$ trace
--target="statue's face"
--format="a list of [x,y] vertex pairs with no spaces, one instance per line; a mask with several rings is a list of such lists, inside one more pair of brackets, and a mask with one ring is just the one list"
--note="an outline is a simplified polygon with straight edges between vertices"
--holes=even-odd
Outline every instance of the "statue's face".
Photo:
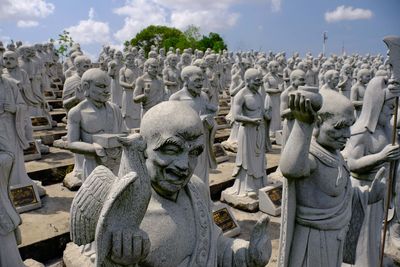
[[78,75],[81,76],[82,76],[84,72],[91,68],[91,62],[87,60],[85,60],[80,62],[79,62],[75,65],[77,70]]
[[329,150],[334,151],[343,149],[345,146],[347,141],[351,134],[350,129],[351,125],[354,123],[355,119],[353,114],[350,109],[350,111],[343,114],[336,114],[330,118],[326,119],[322,124],[318,126],[319,132],[317,138],[317,142],[321,145]]
[[256,75],[247,80],[247,84],[248,88],[252,89],[253,90],[257,91],[262,84],[263,83],[261,74],[260,73]]
[[186,54],[182,57],[183,62],[186,64],[190,64],[191,59],[190,55]]
[[135,60],[135,58],[133,54],[128,54],[127,56],[126,54],[125,61],[126,65],[129,66],[134,66]]
[[271,64],[270,67],[270,69],[269,69],[271,73],[277,73],[278,71],[279,65],[277,64]]
[[294,85],[296,88],[300,86],[304,86],[306,84],[305,79],[305,75],[295,75],[292,80],[293,87]]
[[366,84],[371,80],[371,74],[363,74],[365,75],[361,75],[360,79],[361,83]]
[[156,192],[163,196],[173,196],[186,186],[192,176],[197,163],[198,156],[202,153],[203,149],[202,129],[198,127],[199,128],[194,130],[197,132],[196,135],[190,134],[181,134],[186,129],[176,129],[168,133],[161,133],[161,137],[150,137],[147,143],[146,154],[146,164],[150,177],[151,183]]
[[122,52],[118,51],[117,53],[116,51],[115,58],[116,59],[120,61],[122,61],[123,57],[123,56]]
[[90,82],[89,92],[89,96],[88,97],[97,102],[104,103],[105,103],[109,100],[110,96],[110,82],[107,76],[104,75],[104,77],[101,77],[95,80]]
[[337,84],[338,86],[339,80],[339,75],[340,74],[336,73],[334,74],[333,74],[329,82],[331,87],[334,88],[336,88]]
[[171,57],[169,61],[169,65],[172,67],[175,67],[177,64],[177,57]]
[[188,77],[186,82],[187,84],[187,88],[189,92],[195,95],[199,95],[201,92],[203,85],[203,74],[201,73],[194,73]]
[[12,69],[16,67],[18,63],[17,59],[17,55],[14,53],[8,53],[6,52],[3,56],[3,65],[8,69]]
[[158,72],[158,66],[156,62],[148,64],[147,69],[148,74],[152,76],[157,76]]

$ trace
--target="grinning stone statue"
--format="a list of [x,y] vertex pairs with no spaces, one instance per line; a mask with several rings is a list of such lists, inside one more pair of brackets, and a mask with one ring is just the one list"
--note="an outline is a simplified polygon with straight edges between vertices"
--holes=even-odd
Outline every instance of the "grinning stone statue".
[[[267,264],[271,254],[271,244],[267,232],[268,217],[262,217],[256,225],[248,242],[240,239],[224,238],[220,229],[214,224],[208,199],[207,188],[201,180],[193,174],[199,156],[203,150],[202,123],[197,113],[187,105],[178,101],[166,101],[152,108],[143,116],[140,135],[132,135],[122,140],[125,146],[118,178],[102,166],[96,168],[77,193],[71,208],[71,235],[74,242],[79,245],[94,244],[96,264],[89,264],[84,266],[102,266],[106,267],[133,266],[188,267],[199,266],[244,266],[261,267]],[[69,260],[63,257],[67,267],[81,266],[76,258]]]

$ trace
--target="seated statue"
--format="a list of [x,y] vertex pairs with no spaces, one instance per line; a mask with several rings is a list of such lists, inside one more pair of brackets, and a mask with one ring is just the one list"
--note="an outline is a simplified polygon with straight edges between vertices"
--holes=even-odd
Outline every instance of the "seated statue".
[[108,101],[110,97],[110,79],[105,72],[99,69],[94,68],[88,70],[82,75],[81,82],[81,88],[84,92],[86,99],[81,102],[70,110],[68,114],[68,132],[67,136],[68,142],[68,147],[72,152],[84,155],[83,168],[83,175],[82,180],[84,181],[88,175],[92,172],[95,167],[101,163],[101,158],[106,156],[104,149],[98,144],[93,142],[93,135],[106,133],[113,134],[119,134],[127,132],[120,109],[118,106]]
[[[85,182],[75,197],[71,207],[71,238],[78,245],[91,246],[93,253],[91,257],[96,262],[96,266],[112,267],[125,266],[183,267],[202,266],[242,266],[261,267],[268,263],[271,253],[271,242],[267,233],[268,216],[261,217],[250,236],[250,242],[239,239],[226,238],[213,221],[206,187],[202,181],[192,173],[203,150],[203,127],[197,112],[186,104],[176,101],[166,101],[152,108],[143,116],[140,133],[120,139],[125,145],[118,177],[102,166],[97,167]],[[79,251],[78,247],[69,245],[63,257],[67,267],[81,267],[85,256],[69,258],[65,256],[72,255],[68,250]],[[84,267],[95,266],[93,262]],[[86,248],[85,255],[90,252]]]
[[244,77],[245,83],[245,87],[236,94],[232,104],[233,118],[239,124],[238,135],[238,147],[233,175],[236,179],[233,186],[223,191],[221,195],[221,200],[241,209],[255,212],[258,208],[258,190],[267,185],[266,164],[265,158],[266,144],[266,140],[265,121],[269,115],[264,108],[264,101],[263,96],[259,91],[260,86],[262,86],[262,80],[261,73],[256,69],[250,68],[245,73]]
[[217,165],[213,149],[214,138],[216,130],[216,126],[214,118],[217,108],[217,107],[208,102],[208,98],[206,93],[202,92],[203,84],[203,72],[199,67],[189,66],[183,69],[181,74],[184,84],[182,89],[172,95],[169,99],[170,100],[182,101],[190,106],[199,114],[203,124],[204,136],[204,150],[198,159],[198,163],[195,169],[194,174],[201,178],[204,183],[208,188],[209,185],[209,169],[216,169]]
[[353,188],[351,184],[349,169],[340,152],[350,136],[350,126],[355,122],[354,109],[349,99],[333,90],[320,90],[321,94],[303,91],[298,91],[289,95],[289,106],[295,119],[293,127],[282,153],[279,167],[288,184],[288,192],[283,192],[282,219],[280,241],[279,261],[278,266],[303,267],[320,266],[341,266],[342,262],[354,264],[358,237],[365,217],[367,205],[379,202],[385,195],[385,183],[382,179],[385,175],[385,168],[379,170],[369,191],[362,191],[357,187]]

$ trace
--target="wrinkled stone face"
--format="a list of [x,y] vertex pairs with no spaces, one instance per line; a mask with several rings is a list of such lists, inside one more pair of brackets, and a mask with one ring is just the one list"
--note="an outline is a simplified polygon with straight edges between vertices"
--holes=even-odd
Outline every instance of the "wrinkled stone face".
[[146,156],[147,154],[146,164],[150,177],[152,185],[156,192],[163,196],[172,196],[177,193],[184,187],[186,186],[192,176],[197,163],[198,156],[202,153],[203,149],[202,130],[199,126],[191,126],[190,133],[181,134],[182,129],[178,129],[172,133],[160,133],[162,136],[150,138],[147,143]]
[[195,73],[189,77],[187,83],[187,87],[188,91],[192,93],[192,94],[199,95],[201,92],[203,85],[203,81],[204,81],[202,73]]
[[387,124],[391,119],[394,113],[395,105],[395,100],[396,99],[392,98],[385,101],[380,114],[379,113],[378,124],[379,124],[383,126],[387,125]]
[[90,82],[90,86],[88,90],[89,98],[97,102],[104,103],[108,101],[110,97],[110,83],[106,76],[104,79],[98,79],[94,81]]
[[80,62],[77,64],[76,65],[77,72],[79,76],[82,76],[84,72],[90,69],[91,67],[91,62],[87,60]]
[[324,147],[332,151],[340,150],[344,148],[348,139],[350,136],[350,128],[353,124],[355,120],[352,110],[349,109],[349,111],[342,114],[336,114],[331,117],[327,119],[318,127],[319,133],[317,137],[317,142]]
[[125,61],[126,65],[129,66],[134,66],[135,62],[135,56],[132,54],[128,54],[127,56],[126,54]]

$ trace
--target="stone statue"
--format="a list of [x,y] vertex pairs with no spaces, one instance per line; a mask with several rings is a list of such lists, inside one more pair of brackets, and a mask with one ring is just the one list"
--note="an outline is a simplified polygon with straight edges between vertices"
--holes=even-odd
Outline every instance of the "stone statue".
[[[383,166],[389,169],[389,162],[400,159],[400,150],[399,145],[391,145],[392,125],[391,127],[390,120],[394,112],[395,102],[395,96],[387,88],[386,80],[382,77],[376,77],[371,80],[368,85],[364,95],[363,104],[360,115],[357,121],[351,129],[351,136],[346,146],[344,153],[351,173],[353,186],[358,186],[362,190],[369,190],[373,185],[373,180],[379,169]],[[358,242],[355,266],[367,266],[365,267],[379,266],[382,225],[384,214],[384,201],[380,201],[368,207],[365,215],[366,219],[363,224]]]
[[268,65],[269,73],[263,77],[264,87],[265,91],[269,96],[271,100],[271,114],[270,133],[273,135],[282,128],[281,122],[280,111],[280,96],[283,91],[283,82],[282,78],[278,75],[278,71],[279,65],[277,61],[271,61]]
[[351,91],[350,98],[355,108],[355,113],[357,119],[360,115],[362,109],[364,96],[365,94],[366,86],[369,82],[371,79],[371,74],[369,70],[367,69],[363,69],[357,72],[357,82],[351,87]]
[[338,91],[337,85],[339,84],[339,72],[335,70],[329,70],[325,72],[324,76],[324,80],[325,82],[320,89],[321,91],[328,90]]
[[24,121],[23,125],[25,133],[29,142],[33,141],[33,132],[32,125],[30,117],[29,106],[34,106],[38,107],[39,103],[32,93],[30,82],[28,76],[26,72],[18,66],[18,58],[16,52],[10,51],[6,51],[3,55],[3,62],[5,69],[3,69],[3,73],[8,77],[13,79],[17,81],[20,91],[20,93],[26,105],[24,112],[23,110],[24,116]]
[[194,174],[201,178],[206,187],[209,187],[209,169],[216,169],[217,165],[213,149],[214,138],[216,130],[216,125],[214,117],[218,107],[209,104],[207,95],[202,91],[203,83],[203,72],[200,68],[193,66],[187,66],[182,71],[183,88],[171,96],[169,100],[181,101],[187,104],[195,110],[199,114],[203,125],[204,152],[199,156],[197,165],[194,171]]
[[280,114],[283,122],[282,133],[282,147],[284,147],[287,139],[293,127],[294,122],[294,118],[292,112],[289,107],[289,94],[298,90],[299,87],[305,85],[305,72],[299,69],[295,69],[290,74],[290,86],[284,90],[284,91],[281,95],[281,104],[280,109],[281,107]]
[[81,102],[70,110],[68,114],[68,147],[72,152],[84,155],[83,168],[83,182],[96,166],[102,163],[102,159],[106,160],[107,154],[103,147],[97,143],[93,143],[93,135],[98,134],[119,134],[127,132],[120,109],[114,104],[108,101],[110,96],[110,80],[106,73],[99,69],[94,68],[88,70],[82,75],[81,82],[81,88],[84,92],[86,99]]
[[[192,175],[198,159],[203,149],[203,127],[197,112],[187,105],[177,101],[166,101],[152,108],[142,117],[140,136],[136,135],[130,136],[123,141],[126,145],[121,163],[122,172],[116,178],[109,170],[99,166],[91,175],[77,194],[71,207],[71,237],[75,244],[95,247],[92,256],[96,262],[84,266],[102,266],[106,267],[131,266],[200,266],[244,266],[261,267],[267,264],[271,254],[271,245],[267,232],[268,217],[262,217],[256,225],[250,237],[250,242],[239,239],[224,238],[220,229],[214,224],[207,196],[208,189],[200,179]],[[64,258],[67,267],[82,266],[82,261],[78,261],[76,257],[68,261]],[[92,209],[85,208],[89,204],[95,204]],[[69,249],[80,250],[76,246]],[[98,183],[98,179],[102,179],[103,183]]]
[[[12,164],[10,176],[10,184],[13,190],[14,189],[25,187],[30,187],[35,198],[31,203],[24,205],[18,207],[18,211],[21,212],[41,207],[41,202],[39,196],[37,185],[28,177],[25,167],[23,150],[29,147],[29,141],[33,140],[32,135],[32,131],[27,130],[26,125],[27,111],[27,107],[20,93],[20,88],[18,85],[18,81],[12,78],[7,78],[9,75],[0,74],[0,148],[2,151],[6,151],[14,155],[14,163]],[[0,64],[0,73],[2,73],[2,64]]]
[[[20,53],[19,64],[20,68],[24,70],[27,74],[31,86],[32,94],[29,94],[31,96],[33,95],[36,101],[34,102],[28,95],[28,93],[24,94],[27,100],[30,100],[26,103],[29,105],[29,109],[31,117],[46,117],[49,122],[51,129],[51,117],[49,111],[49,107],[45,99],[41,84],[42,80],[40,68],[35,60],[35,52],[33,47],[27,46],[21,46],[19,49]],[[35,104],[39,102],[39,105]]]
[[233,175],[236,179],[233,186],[223,191],[221,195],[221,200],[241,209],[252,211],[258,210],[258,189],[267,185],[266,165],[265,156],[266,147],[265,128],[264,120],[267,115],[264,109],[264,99],[258,90],[262,84],[262,79],[261,74],[257,69],[250,68],[245,73],[244,78],[246,86],[237,93],[232,104],[233,118],[239,124],[238,135],[238,147]]
[[21,219],[16,210],[10,198],[9,192],[10,186],[11,171],[13,167],[14,156],[10,153],[6,151],[1,151],[0,154],[0,222],[0,266],[25,267],[22,261],[17,245],[21,243],[21,235],[18,227],[21,223]]
[[355,257],[355,248],[367,205],[380,201],[384,196],[385,191],[384,168],[377,173],[371,190],[363,192],[356,187],[352,187],[348,168],[340,152],[350,135],[350,127],[354,121],[354,109],[350,101],[344,96],[332,90],[321,90],[321,96],[317,90],[308,91],[303,90],[289,95],[289,106],[295,119],[294,125],[282,153],[279,166],[282,173],[287,180],[288,186],[287,191],[283,193],[282,217],[279,258],[278,266],[341,266],[342,262],[354,263]]
[[337,87],[339,90],[339,92],[345,96],[350,99],[351,95],[352,81],[352,67],[348,64],[344,64],[341,69],[340,73],[339,82],[337,86]]
[[[67,114],[74,107],[78,104],[85,99],[83,88],[81,88],[81,78],[85,71],[91,68],[91,61],[88,57],[84,56],[77,56],[73,62],[76,71],[75,71],[73,75],[66,79],[63,88],[63,93],[62,97],[63,101],[63,106]],[[83,171],[83,163],[84,159],[83,155],[79,154],[74,154],[74,168],[71,172],[66,175],[63,182],[64,186],[65,186],[71,190],[75,190],[82,185]],[[67,124],[67,129],[69,126]]]
[[205,59],[207,66],[206,74],[210,83],[210,89],[209,87],[210,93],[210,102],[214,105],[218,106],[219,104],[219,81],[218,74],[216,68],[216,55],[214,54],[210,54],[205,57]]
[[140,74],[140,70],[136,67],[135,62],[135,55],[131,52],[127,52],[125,55],[125,66],[121,68],[119,75],[119,82],[123,89],[122,102],[122,114],[126,125],[129,129],[138,128],[140,127],[141,109],[140,104],[135,103],[133,100],[133,94],[135,87],[136,80]]
[[74,62],[75,58],[84,54],[80,51],[76,51],[76,52],[71,53],[71,55],[67,58],[70,59],[65,62],[69,62],[68,65],[68,70],[67,68],[64,72],[64,75],[66,79],[70,77],[76,72],[76,68]]
[[[235,95],[242,89],[245,87],[245,83],[244,76],[245,72],[251,67],[251,63],[248,59],[239,57],[238,67],[238,71],[232,75],[232,80],[229,91],[231,98],[231,102],[233,103]],[[232,125],[230,134],[228,139],[222,142],[223,147],[228,150],[233,152],[237,152],[237,148],[239,123],[236,122],[233,117],[233,105],[231,104],[230,110],[226,117],[228,121],[230,121],[231,125]]]
[[162,72],[163,80],[165,86],[166,96],[168,98],[173,94],[180,90],[181,88],[181,84],[182,82],[180,76],[180,70],[176,67],[177,65],[177,56],[173,54],[171,54],[167,56],[166,61],[166,65]]
[[165,100],[165,94],[163,81],[158,78],[158,61],[155,59],[147,59],[144,65],[144,74],[137,79],[134,91],[134,101],[137,103],[141,103],[142,107],[142,117],[151,108],[161,102]]
[[119,106],[120,107],[122,107],[122,98],[123,90],[119,82],[119,76],[120,70],[123,66],[122,59],[123,61],[123,55],[121,51],[117,51],[114,56],[114,59],[108,63],[108,74],[111,78],[111,102]]

